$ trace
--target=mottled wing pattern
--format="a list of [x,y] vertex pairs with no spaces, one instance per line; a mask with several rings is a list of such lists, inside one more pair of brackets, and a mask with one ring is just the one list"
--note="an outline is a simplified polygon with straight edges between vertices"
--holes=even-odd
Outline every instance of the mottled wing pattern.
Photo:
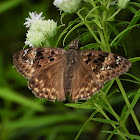
[[85,65],[87,64],[83,64],[85,63],[80,59],[78,63],[77,62],[77,66],[74,71],[74,77],[72,79],[72,84],[70,94],[72,98],[72,101],[84,100],[89,98],[90,97],[102,87],[102,84],[100,83],[96,83],[96,81],[95,76],[90,68]]
[[63,101],[65,100],[64,85],[64,74],[65,64],[65,60],[63,57],[61,60],[57,61],[58,62],[54,64],[47,67],[33,77],[29,80],[29,84],[28,85],[29,87],[37,97],[49,99],[49,100],[53,101],[57,100],[58,101]]
[[17,70],[20,73],[26,78],[29,80],[29,87],[37,97],[44,98],[54,101],[57,99],[58,101],[65,100],[65,97],[63,83],[64,83],[63,80],[64,79],[63,74],[65,67],[65,57],[66,53],[65,50],[58,48],[51,48],[37,47],[35,48],[31,48],[19,51],[20,52],[15,53],[13,57],[14,61],[14,64]]
[[95,75],[96,84],[97,83],[104,83],[104,82],[112,79],[126,72],[130,68],[131,64],[127,59],[121,56],[116,55],[116,54],[104,52],[103,51],[89,50],[84,50],[82,51],[81,52],[81,58],[87,66],[89,68],[92,70],[93,75]]
[[29,79],[37,73],[42,70],[47,66],[47,67],[55,63],[64,56],[62,55],[65,54],[65,50],[64,50],[60,48],[55,48],[39,47],[35,47],[33,48],[25,49],[18,52],[13,55],[13,58],[14,64],[18,72],[22,74],[25,78]]

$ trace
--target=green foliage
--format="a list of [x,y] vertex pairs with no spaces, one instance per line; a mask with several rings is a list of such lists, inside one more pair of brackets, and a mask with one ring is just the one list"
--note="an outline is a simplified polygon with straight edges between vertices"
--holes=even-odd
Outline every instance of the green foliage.
[[[41,1],[36,3],[35,1],[9,0],[0,2],[1,30],[0,34],[1,38],[0,65],[0,101],[1,99],[0,114],[1,121],[0,126],[0,140],[9,140],[28,139],[35,140],[44,139],[51,140],[74,139],[76,140],[93,139],[93,135],[96,140],[124,139],[139,140],[140,138],[140,126],[139,122],[140,118],[139,111],[140,91],[139,60],[140,44],[139,37],[140,1],[136,2],[129,2],[126,8],[121,10],[113,0],[83,0],[79,9],[74,14],[69,14],[61,11],[61,16],[60,18],[59,13],[52,4],[52,1]],[[13,67],[12,57],[13,53],[23,48],[24,44],[24,35],[26,31],[23,27],[23,21],[29,11],[39,11],[37,12],[46,11],[48,17],[53,17],[57,21],[59,26],[57,35],[54,40],[55,46],[56,47],[64,45],[67,50],[69,42],[77,37],[81,39],[83,46],[80,50],[89,49],[100,49],[103,51],[112,52],[120,55],[124,55],[132,62],[132,66],[129,72],[115,79],[106,83],[102,90],[87,101],[73,103],[55,102],[54,103],[44,100],[38,99],[32,95],[30,90],[27,89],[27,81],[18,74]]]
[[0,14],[10,9],[15,7],[23,1],[21,0],[13,0],[9,1],[5,1],[0,3]]

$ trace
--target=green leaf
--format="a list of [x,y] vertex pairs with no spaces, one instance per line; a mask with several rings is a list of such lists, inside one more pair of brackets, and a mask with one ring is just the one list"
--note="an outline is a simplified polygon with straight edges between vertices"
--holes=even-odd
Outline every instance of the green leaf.
[[104,90],[105,95],[107,95],[107,94],[111,88],[114,83],[115,80],[114,79],[111,81],[106,85],[105,85],[103,90]]
[[113,32],[116,36],[120,33],[119,32],[115,27],[116,26],[114,26],[108,22],[107,21],[108,27],[109,25],[110,30],[108,34],[109,36],[112,32],[113,30]]
[[64,104],[69,107],[77,108],[80,109],[78,108],[83,109],[93,109],[91,105],[89,104],[77,102],[78,103],[72,104],[74,103],[70,103]]
[[80,23],[78,24],[77,24],[73,27],[72,28],[66,35],[63,40],[63,47],[65,45],[65,41],[67,37],[68,37],[71,32],[72,32],[77,28],[85,24],[86,23],[92,23],[90,21],[88,22],[89,21],[85,21]]
[[119,123],[115,121],[111,120],[109,120],[101,118],[92,118],[91,120],[104,123],[110,124],[119,125]]
[[140,82],[134,81],[135,80],[125,79],[120,79],[122,82],[122,80],[125,81],[132,82],[130,83],[140,84]]
[[101,44],[97,43],[92,43],[90,44],[89,44],[85,46],[80,48],[80,50],[89,49],[91,49],[96,48],[93,50],[95,50],[101,46]]
[[137,94],[140,94],[140,93],[134,92],[133,92],[129,94],[128,97],[129,98],[133,97]]
[[[140,17],[140,10],[137,11],[137,12],[127,27],[128,27],[115,37],[114,40],[111,42],[111,47],[115,42],[117,40],[117,44],[119,44],[119,42],[121,42],[122,40],[124,40],[125,37],[127,36],[129,32],[133,28],[138,26],[140,26],[140,24],[138,24],[136,25],[137,21],[139,20]],[[118,39],[118,40],[117,39]]]
[[94,18],[96,19],[92,20],[99,28],[103,29],[103,27],[102,27],[100,22],[98,18]]
[[108,95],[107,98],[109,98],[116,95],[113,94],[118,93],[119,93],[119,90],[117,88],[113,89]]
[[91,119],[92,118],[97,114],[97,111],[96,111],[91,114],[91,115],[82,127],[78,133],[74,140],[78,140],[78,139],[86,126]]
[[129,2],[129,4],[136,6],[139,8],[140,8],[140,3],[134,2]]
[[134,62],[140,61],[140,57],[136,57],[134,58],[130,58],[129,61],[133,63]]
[[61,20],[61,25],[63,25],[63,18],[67,15],[69,14],[65,12],[61,15],[61,17],[60,22]]
[[125,75],[127,75],[133,78],[139,82],[140,82],[140,78],[137,77],[129,73],[125,73]]
[[111,43],[111,46],[113,46],[113,45],[118,38],[119,40],[117,42],[118,45],[120,38],[125,37],[123,36],[127,34],[124,33],[126,33],[133,28],[136,27],[140,26],[140,24],[136,24],[136,25],[131,26],[127,28],[117,35]]
[[123,118],[124,120],[124,115],[125,115],[128,109],[127,105],[126,104],[123,108],[122,113],[121,111],[121,116],[119,122],[120,120],[120,124],[122,122],[124,124]]
[[[110,140],[115,133],[115,132],[118,133],[116,131],[120,128],[118,127],[120,126],[116,127],[108,137],[107,140]],[[102,130],[102,132],[103,132],[103,131]]]
[[25,97],[10,89],[6,88],[0,88],[0,97],[6,100],[8,100],[12,102],[14,102],[23,106],[25,106],[31,109],[38,111],[43,111],[45,110],[44,106],[36,101],[31,100]]
[[[132,138],[136,140],[140,140],[140,136],[135,135],[131,134],[130,134]],[[112,133],[112,131],[103,131],[101,132],[108,133]],[[127,137],[128,135],[126,133],[122,133],[123,136]],[[116,132],[113,134],[118,135],[120,135]]]
[[[126,113],[125,112],[125,116],[124,116],[122,121],[125,122],[128,117],[135,106],[140,97],[140,94],[136,94],[129,107]],[[140,93],[140,89],[139,88],[138,93]]]
[[[67,113],[69,114],[53,115],[48,115],[39,117],[38,115],[38,117],[34,117],[26,120],[16,120],[8,121],[7,124],[6,124],[4,129],[6,129],[8,131],[13,130],[17,130],[24,127],[25,129],[26,127],[29,128],[35,127],[48,126],[53,125],[59,123],[70,122],[74,120],[76,120],[80,122],[81,122],[86,118],[81,116],[80,118],[76,116],[78,115],[73,113]],[[0,125],[0,129],[2,129],[3,125],[1,123]]]
[[22,2],[22,0],[8,0],[10,1],[5,1],[0,3],[0,13],[6,12],[5,11],[10,9],[16,6]]
[[91,13],[92,15],[91,17],[95,17],[100,18],[97,14],[94,14],[93,16],[92,12],[93,12],[101,6],[97,6],[95,7],[90,11],[89,12],[86,16],[85,19],[86,21],[88,17],[90,17]]
[[55,45],[55,47],[58,47],[58,44],[64,34],[66,34],[68,29],[71,28],[72,25],[73,27],[74,23],[70,23],[72,24],[68,24],[70,25],[64,30],[63,31],[59,36],[57,41]]

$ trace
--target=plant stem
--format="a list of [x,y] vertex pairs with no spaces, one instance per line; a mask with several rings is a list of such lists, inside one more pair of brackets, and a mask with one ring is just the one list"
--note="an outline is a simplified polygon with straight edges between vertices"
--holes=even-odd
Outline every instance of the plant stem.
[[106,47],[106,51],[111,52],[109,41],[109,39],[107,35],[107,31],[108,32],[106,28],[108,27],[105,26],[105,22],[104,20],[102,25],[103,29],[103,32],[106,44],[107,48]]
[[108,10],[112,1],[110,0],[108,0],[108,2],[106,7]]
[[[111,120],[110,119],[102,109],[102,108],[95,103],[95,105],[98,109],[98,110],[107,120]],[[120,131],[120,130],[117,129],[117,131],[124,140],[127,140]],[[110,124],[112,125],[115,130],[116,128],[117,127],[113,124]]]
[[114,116],[117,120],[119,122],[120,117],[114,110],[106,98],[105,96],[103,99],[111,111]]
[[[106,44],[103,33],[102,28],[101,30],[98,26],[97,30],[99,34],[102,46],[101,45],[101,50],[104,51],[106,51]],[[99,15],[98,12],[97,8],[96,10],[95,8],[95,12],[98,16]],[[93,2],[92,5],[93,3],[93,8],[96,7],[95,2],[94,4],[94,0]],[[105,5],[105,0],[104,3]],[[104,30],[104,29],[103,28],[103,30]]]
[[91,119],[92,118],[96,115],[97,111],[96,111],[91,114],[91,115],[82,127],[78,133],[74,140],[78,140],[78,139],[82,132],[85,127]]
[[[100,40],[99,40],[93,31],[88,23],[85,23],[85,25],[88,29],[97,42],[97,43],[101,44]],[[80,18],[83,22],[84,20],[84,19],[78,11],[77,14]]]
[[[120,121],[120,117],[114,110],[104,95],[104,98],[103,99],[111,111],[113,115],[117,120],[119,122]],[[128,135],[130,139],[131,138],[133,140],[131,137],[130,133],[129,132],[123,123],[122,124],[121,126]]]
[[[129,109],[130,103],[125,92],[125,91],[119,78],[116,78],[116,83],[117,81],[118,87],[119,87],[125,101]],[[140,134],[140,125],[138,120],[133,110],[131,111],[131,115],[139,132]]]
[[106,44],[103,34],[102,30],[99,28],[97,28],[97,30],[98,32],[102,43],[100,44],[102,44],[101,49],[102,51],[106,51],[105,47],[106,49]]
[[107,21],[109,21],[113,19],[121,10],[120,7],[113,15],[106,20]]

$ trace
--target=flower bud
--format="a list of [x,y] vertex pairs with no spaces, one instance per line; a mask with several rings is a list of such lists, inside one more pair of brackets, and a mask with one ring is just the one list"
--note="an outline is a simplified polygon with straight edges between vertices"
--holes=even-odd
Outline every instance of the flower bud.
[[67,13],[72,13],[76,12],[79,8],[81,3],[81,0],[55,0],[53,4],[61,10],[62,10]]
[[128,2],[131,0],[118,0],[117,3],[118,7],[122,9],[125,9],[128,4]]

